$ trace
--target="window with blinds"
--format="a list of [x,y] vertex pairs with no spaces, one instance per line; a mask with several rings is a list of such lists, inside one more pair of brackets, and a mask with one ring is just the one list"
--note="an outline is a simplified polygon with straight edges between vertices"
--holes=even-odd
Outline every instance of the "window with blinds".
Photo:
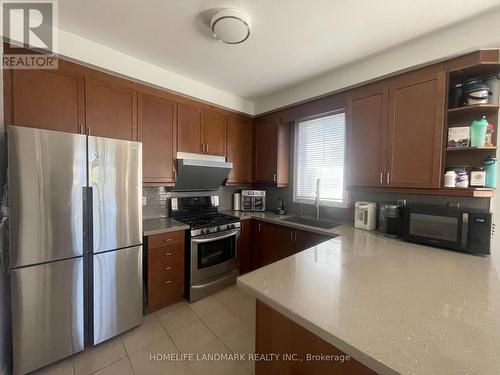
[[294,201],[299,203],[314,204],[317,186],[319,184],[320,200],[323,205],[338,206],[345,207],[345,148],[346,126],[345,112],[341,112],[297,123],[295,129],[295,168]]

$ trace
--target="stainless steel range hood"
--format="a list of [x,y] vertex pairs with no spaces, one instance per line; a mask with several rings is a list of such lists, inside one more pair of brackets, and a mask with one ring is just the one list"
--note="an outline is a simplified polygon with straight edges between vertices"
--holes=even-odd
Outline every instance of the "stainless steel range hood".
[[171,190],[178,191],[196,191],[217,190],[222,184],[227,177],[233,165],[233,164],[225,161],[225,157],[214,156],[179,152],[177,155],[177,175],[175,187]]

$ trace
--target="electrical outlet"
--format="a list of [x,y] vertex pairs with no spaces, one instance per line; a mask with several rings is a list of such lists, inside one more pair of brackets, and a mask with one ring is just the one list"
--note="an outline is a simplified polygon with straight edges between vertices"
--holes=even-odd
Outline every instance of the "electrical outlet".
[[147,205],[147,197],[144,196],[142,199],[142,204],[143,206]]

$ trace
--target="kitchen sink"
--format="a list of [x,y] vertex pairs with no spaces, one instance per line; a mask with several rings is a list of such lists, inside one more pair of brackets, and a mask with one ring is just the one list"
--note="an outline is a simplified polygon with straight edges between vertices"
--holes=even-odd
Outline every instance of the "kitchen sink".
[[294,216],[282,220],[284,221],[299,224],[310,226],[317,227],[325,229],[330,229],[338,226],[341,224],[325,220],[317,220],[313,218],[302,217],[298,216]]

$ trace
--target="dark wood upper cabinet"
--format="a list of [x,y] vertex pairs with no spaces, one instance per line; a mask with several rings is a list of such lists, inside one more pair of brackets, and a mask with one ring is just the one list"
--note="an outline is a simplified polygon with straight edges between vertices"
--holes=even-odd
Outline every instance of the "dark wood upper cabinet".
[[192,105],[183,103],[178,103],[178,123],[177,127],[178,141],[178,151],[192,153],[202,153],[202,137],[203,115],[203,108]]
[[126,84],[126,81],[113,77],[102,79],[88,77],[86,80],[86,121],[88,134],[97,136],[127,140],[137,140],[137,92]]
[[387,131],[388,87],[384,85],[372,85],[354,91],[348,98],[348,119],[350,132],[349,185],[354,186],[385,186],[385,182]]
[[192,153],[201,153],[222,156],[226,156],[226,130],[227,116],[222,111],[206,108],[192,104],[184,103],[179,103],[178,108],[178,151]]
[[4,70],[5,106],[5,120],[7,124],[75,133],[84,132],[85,121],[84,104],[84,76],[75,72],[65,70],[66,63],[60,61],[58,70]]
[[229,174],[227,182],[229,184],[252,184],[252,161],[253,139],[253,126],[252,121],[250,118],[242,116],[230,116],[227,129],[227,161],[233,163],[233,167]]
[[288,185],[289,155],[290,129],[289,124],[281,122],[278,116],[258,121],[254,128],[255,133],[254,166],[254,183],[261,184],[271,184],[280,187],[284,187]]
[[445,98],[445,74],[442,64],[437,64],[430,67],[404,74],[391,81],[389,97],[388,133],[387,168],[387,185],[393,187],[424,188],[440,188],[442,169]]
[[202,144],[203,152],[207,154],[221,156],[226,156],[226,137],[227,115],[220,111],[209,109],[204,109],[204,116],[202,138]]
[[161,97],[139,92],[138,97],[138,140],[143,143],[143,181],[146,183],[154,183],[169,184],[175,182],[175,175],[174,162],[176,153],[177,125],[176,127],[177,107],[177,103]]

